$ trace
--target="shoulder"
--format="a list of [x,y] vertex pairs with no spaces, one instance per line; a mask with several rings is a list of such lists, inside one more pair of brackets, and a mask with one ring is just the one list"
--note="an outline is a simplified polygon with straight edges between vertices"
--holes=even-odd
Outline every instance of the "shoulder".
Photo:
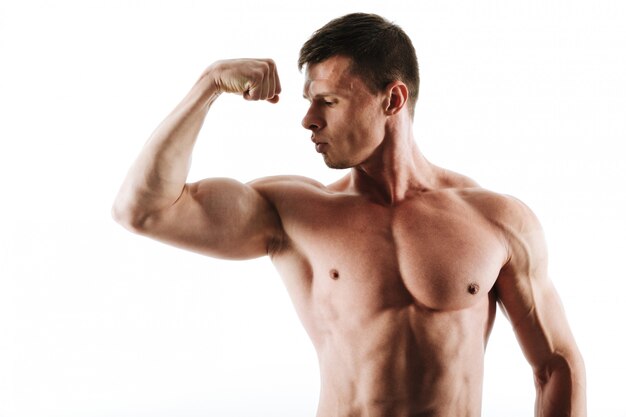
[[460,197],[492,225],[502,239],[510,257],[525,258],[531,256],[544,259],[546,251],[543,229],[538,218],[531,208],[519,199],[510,195],[501,194],[478,187],[458,190]]
[[323,184],[315,180],[303,176],[291,175],[280,175],[261,178],[249,182],[248,185],[264,195],[270,196],[279,195],[286,195],[283,193],[304,192],[308,190],[324,190],[327,188]]
[[307,177],[296,175],[277,175],[275,176],[271,176],[260,178],[254,180],[249,182],[248,184],[254,187],[264,187],[278,185],[306,185],[304,184],[319,186],[323,187],[323,184],[313,179]]
[[516,230],[521,231],[540,228],[539,221],[530,208],[519,199],[510,195],[498,193],[481,187],[476,181],[469,177],[447,169],[440,168],[440,191],[454,198],[469,209],[474,211],[498,228],[504,232]]
[[458,188],[454,191],[463,201],[478,211],[489,220],[503,227],[509,226],[519,228],[538,227],[539,223],[537,217],[527,205],[519,199],[513,196],[499,193],[477,186],[463,188]]
[[474,180],[467,176],[442,167],[436,167],[440,172],[439,176],[441,184],[443,188],[463,189],[470,188],[478,188],[479,184]]
[[276,208],[283,215],[297,209],[308,202],[314,201],[324,197],[332,193],[328,187],[317,181],[306,177],[293,175],[283,175],[260,178],[247,184],[254,189]]
[[541,230],[540,223],[531,209],[519,199],[510,195],[495,192],[482,187],[472,178],[447,169],[438,167],[440,171],[440,189],[445,195],[452,196],[456,202],[466,206],[466,208],[477,213],[505,235],[533,232]]

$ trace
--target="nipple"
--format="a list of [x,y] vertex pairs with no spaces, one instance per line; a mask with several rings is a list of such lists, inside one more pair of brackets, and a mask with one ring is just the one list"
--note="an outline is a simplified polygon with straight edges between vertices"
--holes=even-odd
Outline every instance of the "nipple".
[[468,286],[467,290],[470,294],[474,295],[478,293],[480,288],[478,284],[476,283],[470,283]]
[[339,278],[339,272],[335,269],[331,269],[329,272],[329,276],[334,280],[340,279]]

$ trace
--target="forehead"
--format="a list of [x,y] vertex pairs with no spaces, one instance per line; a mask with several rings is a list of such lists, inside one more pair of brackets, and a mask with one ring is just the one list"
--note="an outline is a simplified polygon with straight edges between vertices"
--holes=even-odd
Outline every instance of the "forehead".
[[305,74],[304,97],[311,97],[320,94],[327,94],[331,93],[335,94],[348,93],[352,92],[355,88],[365,86],[360,78],[351,71],[352,60],[344,56],[333,56],[319,63],[312,64],[306,66]]

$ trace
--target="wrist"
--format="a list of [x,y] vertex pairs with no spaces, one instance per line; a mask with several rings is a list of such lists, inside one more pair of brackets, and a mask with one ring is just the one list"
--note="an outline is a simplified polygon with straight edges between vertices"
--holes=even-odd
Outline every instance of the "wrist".
[[217,77],[214,65],[212,65],[204,71],[194,86],[192,91],[196,91],[204,105],[209,106],[216,100],[222,92],[218,82],[219,77]]

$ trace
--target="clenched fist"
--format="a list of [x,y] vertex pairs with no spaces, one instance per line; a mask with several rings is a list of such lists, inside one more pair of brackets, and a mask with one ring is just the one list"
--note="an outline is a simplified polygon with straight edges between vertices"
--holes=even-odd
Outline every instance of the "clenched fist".
[[218,61],[211,65],[207,71],[211,76],[216,87],[219,92],[224,92],[240,94],[247,100],[266,100],[273,103],[278,102],[281,88],[279,79],[274,61],[270,59],[236,59]]

